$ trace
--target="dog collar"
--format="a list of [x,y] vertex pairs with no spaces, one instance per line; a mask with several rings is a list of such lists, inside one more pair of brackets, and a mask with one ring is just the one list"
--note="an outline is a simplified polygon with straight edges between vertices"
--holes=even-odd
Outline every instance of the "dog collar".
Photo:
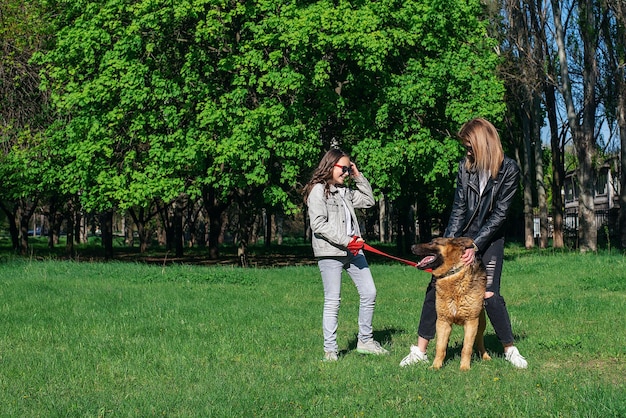
[[452,275],[457,273],[462,270],[465,265],[463,264],[461,264],[461,265],[457,267],[450,270],[443,275],[438,278],[442,279],[440,278],[445,278]]

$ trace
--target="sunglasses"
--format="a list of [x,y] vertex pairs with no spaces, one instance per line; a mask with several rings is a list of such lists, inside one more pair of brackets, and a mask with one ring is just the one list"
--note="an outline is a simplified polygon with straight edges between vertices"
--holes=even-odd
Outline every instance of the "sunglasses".
[[467,153],[473,153],[473,149],[471,145],[463,145],[463,146],[465,149]]
[[337,167],[342,169],[342,175],[343,175],[347,173],[351,175],[352,173],[352,167],[344,166],[336,164],[335,163],[334,167]]

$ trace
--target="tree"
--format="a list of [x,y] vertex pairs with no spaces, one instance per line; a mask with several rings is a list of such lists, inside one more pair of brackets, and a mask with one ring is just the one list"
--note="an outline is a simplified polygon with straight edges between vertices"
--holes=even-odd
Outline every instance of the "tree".
[[543,14],[541,2],[517,1],[503,1],[503,8],[506,27],[501,30],[503,38],[502,51],[506,58],[501,68],[501,73],[506,83],[508,92],[509,113],[512,117],[507,129],[522,140],[517,142],[517,148],[522,151],[522,171],[524,214],[525,246],[529,248],[534,246],[534,207],[538,207],[538,212],[540,223],[540,234],[539,245],[543,248],[547,247],[548,236],[547,229],[548,215],[543,167],[541,131],[544,121],[544,115],[541,107],[542,103],[544,83],[546,79],[544,67],[546,60],[545,22],[542,18]]
[[[117,1],[102,5],[90,2],[75,2],[61,15],[55,48],[41,59],[46,66],[46,85],[55,93],[54,102],[60,114],[67,116],[50,131],[60,149],[67,149],[68,163],[63,170],[63,189],[80,196],[82,206],[88,211],[109,212],[115,209],[141,208],[147,211],[154,200],[172,201],[187,192],[188,168],[195,163],[194,148],[185,146],[194,130],[187,127],[194,116],[189,110],[191,105],[181,77],[184,49],[175,40],[184,25],[185,16],[178,16],[170,9],[160,10],[158,4]],[[103,231],[107,238],[112,231]],[[113,248],[107,248],[108,255]]]
[[626,248],[626,6],[623,1],[615,0],[608,0],[603,3],[603,20],[601,25],[603,37],[606,48],[606,60],[607,66],[606,79],[607,91],[605,100],[613,106],[605,106],[605,110],[609,113],[608,118],[610,124],[616,124],[619,130],[620,144],[620,175],[620,210],[619,214],[620,242],[622,248]]
[[598,29],[596,25],[593,1],[587,0],[580,0],[579,5],[579,24],[582,54],[582,72],[583,94],[580,111],[576,110],[571,84],[568,59],[565,44],[565,37],[561,17],[561,9],[558,1],[552,0],[552,4],[559,58],[561,77],[561,91],[566,104],[568,124],[571,132],[578,162],[577,176],[579,187],[579,205],[578,209],[579,223],[579,247],[581,252],[597,250],[597,231],[595,219],[594,193],[595,187],[595,158],[596,154],[595,131],[596,111],[597,107],[596,96],[597,74],[598,74],[596,54],[598,43]]
[[[452,200],[454,175],[461,155],[458,143],[452,139],[462,123],[475,116],[483,116],[499,122],[503,115],[503,85],[495,74],[499,59],[494,50],[496,40],[487,36],[488,17],[479,2],[454,1],[445,3],[435,2],[405,2],[395,10],[379,7],[375,10],[382,21],[384,16],[393,17],[381,31],[372,33],[369,38],[361,34],[361,42],[377,46],[379,53],[374,62],[382,71],[370,77],[381,81],[373,86],[369,100],[363,100],[361,121],[363,125],[358,133],[362,136],[355,147],[359,157],[364,158],[365,164],[360,166],[374,179],[375,186],[393,203],[399,215],[398,235],[401,240],[403,231],[412,233],[416,218],[403,216],[415,212],[419,226],[428,226],[420,231],[420,240],[430,240],[430,226],[432,217],[446,218]],[[405,242],[400,242],[400,249],[407,250],[413,239],[409,234]],[[386,39],[399,40],[392,44],[384,44]]]
[[[294,187],[303,162],[311,161],[303,154],[315,131],[302,135],[304,125],[294,97],[304,78],[293,70],[279,54],[266,55],[281,32],[265,15],[272,13],[272,2],[259,2],[251,8],[237,2],[223,7],[202,1],[186,2],[174,6],[166,2],[137,2],[120,0],[106,3],[83,2],[80,11],[70,7],[62,19],[65,23],[59,31],[56,48],[44,57],[50,90],[58,92],[55,103],[60,112],[68,115],[66,123],[56,131],[59,144],[64,143],[73,158],[65,169],[65,188],[80,194],[83,205],[93,211],[149,207],[152,201],[159,200],[168,205],[180,199],[197,198],[205,187],[215,188],[215,200],[205,202],[213,219],[212,227],[221,216],[211,208],[224,208],[238,188],[261,188],[264,200],[273,205],[283,205],[292,210],[296,206],[287,199],[286,189]],[[278,172],[275,183],[268,182],[272,172]],[[264,35],[265,24],[274,31]]]
[[[292,213],[300,209],[299,196],[294,192],[306,179],[322,153],[336,144],[350,151],[385,193],[410,205],[416,194],[433,196],[419,204],[419,212],[425,220],[449,205],[455,166],[460,154],[456,141],[449,141],[451,125],[455,129],[472,116],[480,114],[497,120],[502,114],[502,86],[494,74],[498,57],[492,52],[493,42],[487,38],[480,3],[459,1],[452,6],[435,1],[362,3],[320,1],[306,3],[185,1],[175,5],[162,1],[117,0],[108,2],[63,1],[55,47],[41,59],[46,66],[46,85],[54,95],[56,108],[64,117],[51,134],[69,158],[63,173],[63,189],[79,195],[84,208],[91,211],[145,209],[158,200],[165,205],[201,198],[210,219],[209,248],[215,256],[223,211],[235,202],[241,210]],[[251,225],[239,224],[241,242],[247,242]]]
[[37,1],[26,3],[19,1],[3,1],[0,5],[0,179],[0,208],[7,216],[13,247],[26,254],[28,246],[28,226],[30,219],[41,199],[44,191],[40,182],[44,172],[41,165],[47,158],[43,144],[46,138],[42,133],[49,122],[49,113],[47,107],[48,96],[39,90],[39,67],[30,61],[33,54],[43,49],[48,35],[49,25],[44,15],[40,13],[41,4]]

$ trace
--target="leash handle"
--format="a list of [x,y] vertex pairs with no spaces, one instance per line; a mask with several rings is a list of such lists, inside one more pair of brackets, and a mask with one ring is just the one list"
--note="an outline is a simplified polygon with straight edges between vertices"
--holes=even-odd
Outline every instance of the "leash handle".
[[397,257],[390,255],[375,248],[371,246],[366,243],[365,242],[363,248],[368,251],[387,257],[401,262],[411,266],[413,267],[417,267],[418,263],[407,260]]

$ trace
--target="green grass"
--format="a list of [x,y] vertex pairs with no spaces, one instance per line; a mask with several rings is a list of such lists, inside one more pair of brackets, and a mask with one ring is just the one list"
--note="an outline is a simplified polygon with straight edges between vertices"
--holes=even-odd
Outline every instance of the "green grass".
[[[529,360],[528,370],[517,370],[503,360],[501,347],[488,325],[486,341],[494,360],[485,363],[474,358],[470,372],[458,370],[462,329],[455,327],[444,367],[437,372],[423,365],[400,369],[399,364],[413,341],[428,275],[400,264],[371,265],[379,293],[374,323],[377,338],[392,352],[388,357],[373,357],[356,354],[358,295],[350,280],[345,277],[339,329],[340,362],[330,364],[320,362],[323,353],[321,329],[322,287],[316,266],[257,269],[128,263],[79,263],[67,261],[39,261],[9,257],[0,260],[0,416],[48,417],[245,416],[290,417],[410,417],[617,417],[626,416],[626,322],[626,258],[618,254],[528,253],[508,249],[502,286],[520,350]],[[432,360],[434,347],[432,343],[428,354]]]

